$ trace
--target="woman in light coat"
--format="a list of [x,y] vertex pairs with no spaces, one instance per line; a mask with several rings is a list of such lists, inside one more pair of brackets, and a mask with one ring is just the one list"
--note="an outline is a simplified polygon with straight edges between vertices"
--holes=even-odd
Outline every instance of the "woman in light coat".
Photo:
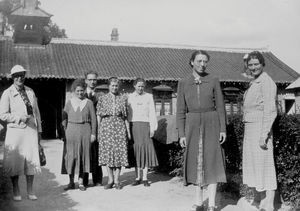
[[33,186],[34,174],[41,172],[38,148],[40,137],[42,131],[39,108],[38,109],[37,100],[34,91],[30,88],[24,85],[26,71],[21,65],[15,65],[11,70],[11,76],[13,80],[13,84],[3,92],[0,102],[0,120],[7,122],[7,131],[5,140],[4,163],[4,168],[6,172],[11,178],[13,186],[13,200],[18,201],[22,200],[19,188],[18,181],[20,175],[26,175],[27,187],[27,197],[31,200],[36,200],[37,198],[33,191]]
[[248,68],[253,79],[251,82],[249,87],[244,96],[244,115],[243,120],[245,124],[245,129],[243,147],[243,183],[248,185],[250,187],[255,187],[258,192],[266,192],[266,196],[260,203],[260,208],[264,210],[274,210],[274,197],[277,186],[276,176],[273,153],[272,126],[277,114],[276,103],[276,93],[277,89],[276,85],[269,75],[263,71],[265,64],[263,55],[259,51],[254,51],[248,55],[246,60]]

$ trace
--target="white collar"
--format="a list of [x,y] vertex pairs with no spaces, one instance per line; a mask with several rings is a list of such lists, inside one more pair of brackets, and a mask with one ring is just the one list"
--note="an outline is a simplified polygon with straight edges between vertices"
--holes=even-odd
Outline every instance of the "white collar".
[[138,94],[135,90],[133,93],[133,97],[134,95],[136,97],[145,95],[145,92],[141,93],[143,94]]
[[86,98],[82,100],[81,100],[76,97],[72,97],[70,101],[72,106],[75,112],[76,110],[77,112],[78,106],[80,109],[81,112],[85,106],[87,102],[87,99]]

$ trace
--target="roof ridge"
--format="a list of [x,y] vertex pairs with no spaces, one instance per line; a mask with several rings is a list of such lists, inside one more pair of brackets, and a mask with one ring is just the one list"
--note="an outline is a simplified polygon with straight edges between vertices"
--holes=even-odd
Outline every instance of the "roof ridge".
[[94,45],[119,46],[134,47],[156,48],[160,48],[181,49],[195,49],[195,50],[199,49],[211,51],[231,52],[234,53],[248,53],[252,51],[257,50],[264,52],[269,52],[268,47],[254,48],[250,48],[228,47],[206,46],[189,45],[179,44],[152,43],[133,42],[119,41],[114,41],[92,40],[75,39],[65,38],[52,38],[52,39],[51,43],[56,44],[63,44]]
[[[12,13],[14,13],[18,11],[19,10],[27,11],[38,10],[42,13],[47,16],[52,17],[53,15],[47,12],[43,9],[39,7],[31,8],[25,7],[25,8],[21,5],[20,5],[15,8],[11,10],[10,15],[16,15]],[[32,16],[32,14],[29,15]]]
[[[282,67],[281,69],[293,77],[298,76],[299,78],[300,74],[294,70],[289,66],[288,65],[277,58],[276,55],[271,52],[268,53],[271,55],[266,54],[265,56],[269,57],[270,61],[271,61],[276,65]],[[284,66],[288,68],[283,68]]]

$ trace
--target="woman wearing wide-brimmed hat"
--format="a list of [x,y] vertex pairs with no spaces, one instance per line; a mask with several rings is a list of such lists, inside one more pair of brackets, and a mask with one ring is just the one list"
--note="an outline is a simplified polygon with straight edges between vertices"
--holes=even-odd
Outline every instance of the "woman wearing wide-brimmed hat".
[[21,65],[15,65],[11,70],[11,77],[13,80],[13,84],[3,92],[0,102],[0,120],[7,122],[7,129],[5,141],[4,162],[4,168],[6,172],[11,178],[13,186],[13,200],[17,201],[21,201],[22,199],[19,188],[18,181],[20,175],[26,175],[27,187],[27,197],[31,200],[36,200],[37,198],[33,191],[33,186],[34,174],[41,172],[39,156],[39,145],[40,135],[42,131],[40,115],[36,97],[34,91],[30,88],[24,85],[25,78],[27,70],[25,70]]

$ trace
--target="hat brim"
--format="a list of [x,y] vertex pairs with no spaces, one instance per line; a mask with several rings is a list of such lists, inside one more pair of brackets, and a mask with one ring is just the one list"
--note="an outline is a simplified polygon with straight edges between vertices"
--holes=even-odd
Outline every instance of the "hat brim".
[[11,77],[16,74],[19,73],[20,73],[24,72],[25,74],[29,71],[25,69],[24,70],[12,73],[9,74],[10,78]]

